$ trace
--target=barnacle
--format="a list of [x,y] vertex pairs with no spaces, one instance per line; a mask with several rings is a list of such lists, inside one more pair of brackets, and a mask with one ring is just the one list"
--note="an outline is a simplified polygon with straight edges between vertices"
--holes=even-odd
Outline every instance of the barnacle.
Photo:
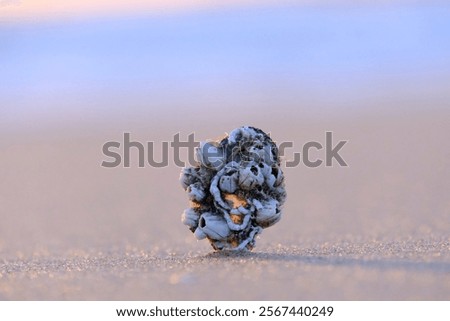
[[215,250],[251,250],[255,244],[255,238],[262,230],[278,222],[281,217],[281,208],[286,198],[283,173],[280,167],[280,160],[277,147],[270,137],[261,130],[253,127],[245,126],[236,129],[220,141],[202,142],[197,150],[198,165],[190,167],[183,168],[180,178],[181,185],[187,193],[190,201],[191,207],[185,210],[182,216],[182,222],[189,227],[197,239],[207,238]]

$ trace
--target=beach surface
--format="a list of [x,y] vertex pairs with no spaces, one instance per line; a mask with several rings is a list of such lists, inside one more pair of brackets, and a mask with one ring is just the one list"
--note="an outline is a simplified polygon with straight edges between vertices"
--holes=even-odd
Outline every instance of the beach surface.
[[[188,205],[188,200],[178,181],[180,169],[171,162],[166,168],[138,167],[135,153],[131,168],[106,168],[99,166],[104,158],[101,144],[113,140],[121,141],[126,126],[104,125],[49,130],[50,126],[31,134],[15,132],[2,142],[0,165],[1,170],[0,189],[0,299],[5,300],[450,300],[450,200],[449,141],[450,115],[447,110],[362,113],[350,115],[346,118],[305,119],[294,109],[282,116],[277,116],[268,110],[251,124],[252,116],[226,120],[218,126],[212,124],[194,128],[186,117],[182,120],[163,123],[150,117],[144,122],[127,122],[131,137],[137,141],[170,141],[178,131],[183,139],[195,129],[196,139],[214,138],[245,123],[270,131],[277,142],[292,141],[295,147],[284,158],[284,163],[307,141],[325,142],[325,131],[332,131],[336,140],[349,140],[340,153],[349,166],[308,168],[303,163],[293,168],[283,165],[288,196],[281,221],[261,234],[253,251],[245,253],[215,253],[206,240],[197,242],[193,235],[181,222],[181,213]],[[319,151],[310,156],[324,157]]]

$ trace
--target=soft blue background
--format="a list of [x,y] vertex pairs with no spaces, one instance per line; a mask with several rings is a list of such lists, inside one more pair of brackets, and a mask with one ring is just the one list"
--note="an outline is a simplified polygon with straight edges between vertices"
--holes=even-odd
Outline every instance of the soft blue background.
[[123,111],[149,110],[161,112],[183,108],[236,105],[268,107],[275,105],[283,107],[333,111],[357,106],[362,109],[374,108],[374,102],[413,106],[417,99],[430,102],[429,108],[448,108],[450,81],[450,6],[445,4],[397,5],[376,6],[289,6],[244,7],[215,10],[201,10],[163,15],[147,14],[124,17],[108,17],[35,23],[0,24],[0,113],[2,126],[12,127],[37,121],[63,121],[76,115],[86,118],[111,117]]

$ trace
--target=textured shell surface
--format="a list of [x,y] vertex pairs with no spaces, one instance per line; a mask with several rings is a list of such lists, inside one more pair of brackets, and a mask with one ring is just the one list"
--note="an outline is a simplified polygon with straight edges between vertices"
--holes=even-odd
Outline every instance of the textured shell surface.
[[260,129],[248,126],[244,126],[233,130],[225,138],[215,142],[210,141],[201,143],[197,151],[198,164],[192,167],[183,168],[180,177],[180,182],[183,188],[187,192],[191,205],[182,215],[182,221],[194,234],[197,239],[208,239],[215,250],[252,250],[255,244],[255,238],[263,229],[271,226],[281,219],[282,209],[286,196],[283,173],[280,167],[280,160],[277,147],[270,137]]

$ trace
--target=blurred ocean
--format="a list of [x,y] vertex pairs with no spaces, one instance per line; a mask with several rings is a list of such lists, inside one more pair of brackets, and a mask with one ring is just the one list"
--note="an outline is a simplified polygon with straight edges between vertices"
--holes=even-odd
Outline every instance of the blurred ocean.
[[7,131],[86,123],[96,124],[119,119],[139,121],[154,120],[168,121],[176,113],[186,120],[194,110],[206,122],[219,112],[229,115],[238,112],[250,116],[261,111],[277,110],[286,114],[300,110],[303,117],[335,117],[363,112],[394,112],[399,109],[449,109],[450,102],[450,4],[443,2],[388,2],[382,4],[300,5],[249,5],[200,8],[165,13],[148,11],[110,15],[82,15],[76,19],[28,19],[6,20],[0,23],[0,128]]

